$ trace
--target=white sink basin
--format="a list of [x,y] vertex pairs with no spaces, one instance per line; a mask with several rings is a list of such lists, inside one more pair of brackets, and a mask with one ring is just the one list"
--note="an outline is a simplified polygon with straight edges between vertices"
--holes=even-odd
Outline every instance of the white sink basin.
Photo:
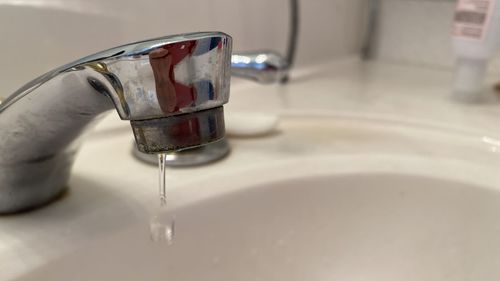
[[[170,171],[171,182],[175,187],[170,190],[171,213],[176,215],[176,234],[172,245],[150,242],[147,219],[139,215],[141,208],[130,204],[115,213],[104,212],[101,221],[102,235],[98,238],[74,242],[81,243],[23,276],[17,280],[283,280],[291,281],[338,280],[416,280],[420,281],[467,280],[498,280],[500,276],[500,161],[495,138],[470,132],[452,132],[419,124],[337,116],[283,117],[279,128],[280,132],[266,138],[233,140],[233,153],[227,160],[205,168]],[[120,159],[110,155],[93,169],[86,166],[88,175],[92,174],[95,185],[112,186],[107,180],[114,177],[117,190],[131,190],[137,182],[149,178],[144,184],[153,192],[156,178],[144,174],[155,175],[156,169],[137,164],[128,154]],[[103,154],[111,146],[118,155],[126,155],[130,142],[128,133],[84,147],[79,165],[96,161],[91,155]],[[129,163],[127,167],[118,165],[116,174],[98,168],[112,164],[111,159]],[[80,209],[97,211],[90,201],[77,205]],[[73,181],[75,193],[84,188],[78,179],[78,172]],[[71,221],[72,217],[61,216],[58,225]],[[37,212],[42,216],[53,208],[64,208],[53,206]],[[111,231],[106,225],[125,225]],[[71,243],[71,235],[62,238],[66,244]],[[126,182],[117,175],[128,172]],[[77,216],[84,224],[92,225],[89,221]],[[86,227],[80,226],[77,231],[86,232]],[[88,235],[98,232],[94,228]]]
[[472,185],[422,176],[390,174],[355,174],[302,179],[264,185],[181,209],[176,212],[178,220],[177,235],[173,246],[151,243],[141,226],[131,228],[105,240],[98,242],[35,271],[23,280],[306,280],[497,280],[500,275],[500,221],[500,193]]

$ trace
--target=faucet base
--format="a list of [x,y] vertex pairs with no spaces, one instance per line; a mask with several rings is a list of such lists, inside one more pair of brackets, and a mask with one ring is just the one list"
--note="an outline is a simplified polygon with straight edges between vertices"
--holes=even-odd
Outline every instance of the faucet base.
[[[167,153],[167,157],[165,163],[166,167],[182,168],[206,165],[210,164],[225,158],[230,152],[230,147],[228,141],[224,138],[220,140],[203,146],[176,152]],[[153,154],[147,154],[139,151],[134,143],[132,150],[133,157],[145,163],[156,166],[158,165],[158,157]]]
[[20,162],[5,166],[0,166],[0,215],[12,214],[31,210],[42,206],[51,202],[66,190],[75,153],[69,153],[56,155],[42,159]]

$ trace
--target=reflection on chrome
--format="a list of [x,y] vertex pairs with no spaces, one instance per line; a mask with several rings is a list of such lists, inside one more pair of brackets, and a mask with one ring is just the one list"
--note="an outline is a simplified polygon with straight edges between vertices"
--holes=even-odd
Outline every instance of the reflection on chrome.
[[251,62],[251,58],[247,56],[237,55],[232,55],[232,67],[237,67],[242,65],[243,64],[250,64]]
[[268,58],[268,56],[264,54],[259,54],[261,55],[257,55],[255,59],[255,62],[260,65],[262,65]]

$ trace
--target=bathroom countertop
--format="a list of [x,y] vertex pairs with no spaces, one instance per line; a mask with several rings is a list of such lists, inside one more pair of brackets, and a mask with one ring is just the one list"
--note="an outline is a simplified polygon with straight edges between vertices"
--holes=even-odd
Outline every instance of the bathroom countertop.
[[[347,119],[351,117],[380,120],[431,127],[479,137],[494,141],[499,138],[500,103],[493,93],[482,103],[466,104],[450,100],[451,71],[382,62],[363,62],[355,58],[345,58],[294,71],[290,83],[286,85],[264,86],[238,81],[233,84],[230,103],[226,108],[226,119],[239,112],[275,114],[299,119],[303,116],[334,116]],[[69,185],[70,191],[53,204],[38,210],[22,214],[0,217],[0,280],[8,280],[17,277],[92,241],[107,236],[132,223],[144,222],[145,226],[157,200],[157,168],[141,163],[131,156],[133,138],[129,124],[118,119],[113,113],[100,123],[83,144],[75,164]],[[222,161],[203,167],[167,170],[167,186],[172,198],[172,209],[214,196],[217,192],[217,179],[230,174],[235,174],[263,162],[278,162],[296,157],[296,146],[278,150],[272,147],[280,147],[279,138],[271,136],[247,139],[243,138],[231,138],[232,154]],[[278,131],[285,135],[289,124],[279,124]],[[197,185],[204,184],[196,189],[183,187]],[[307,146],[307,136],[301,140]],[[489,82],[495,82],[491,76]]]

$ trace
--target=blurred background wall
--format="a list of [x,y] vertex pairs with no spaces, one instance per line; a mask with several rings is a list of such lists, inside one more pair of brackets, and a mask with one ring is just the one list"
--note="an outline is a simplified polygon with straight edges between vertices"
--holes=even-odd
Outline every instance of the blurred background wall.
[[[454,63],[454,58],[451,46],[451,41],[450,36],[456,0],[380,0],[380,6],[378,19],[376,36],[373,42],[374,58],[384,60],[416,64],[434,67],[447,68],[451,68]],[[500,56],[498,56],[490,65],[490,70],[496,72],[500,72]]]
[[[118,45],[159,36],[188,32],[214,30],[226,32],[234,37],[234,51],[265,49],[272,49],[284,52],[287,44],[289,9],[289,0],[184,0],[180,1],[166,0],[135,1],[125,0],[0,0],[0,50],[3,55],[0,71],[0,95],[7,96],[22,85],[35,77],[60,65],[101,50]],[[297,65],[305,65],[319,62],[334,58],[358,53],[362,42],[367,2],[363,0],[308,0],[300,2],[301,16],[300,41],[298,46]]]

